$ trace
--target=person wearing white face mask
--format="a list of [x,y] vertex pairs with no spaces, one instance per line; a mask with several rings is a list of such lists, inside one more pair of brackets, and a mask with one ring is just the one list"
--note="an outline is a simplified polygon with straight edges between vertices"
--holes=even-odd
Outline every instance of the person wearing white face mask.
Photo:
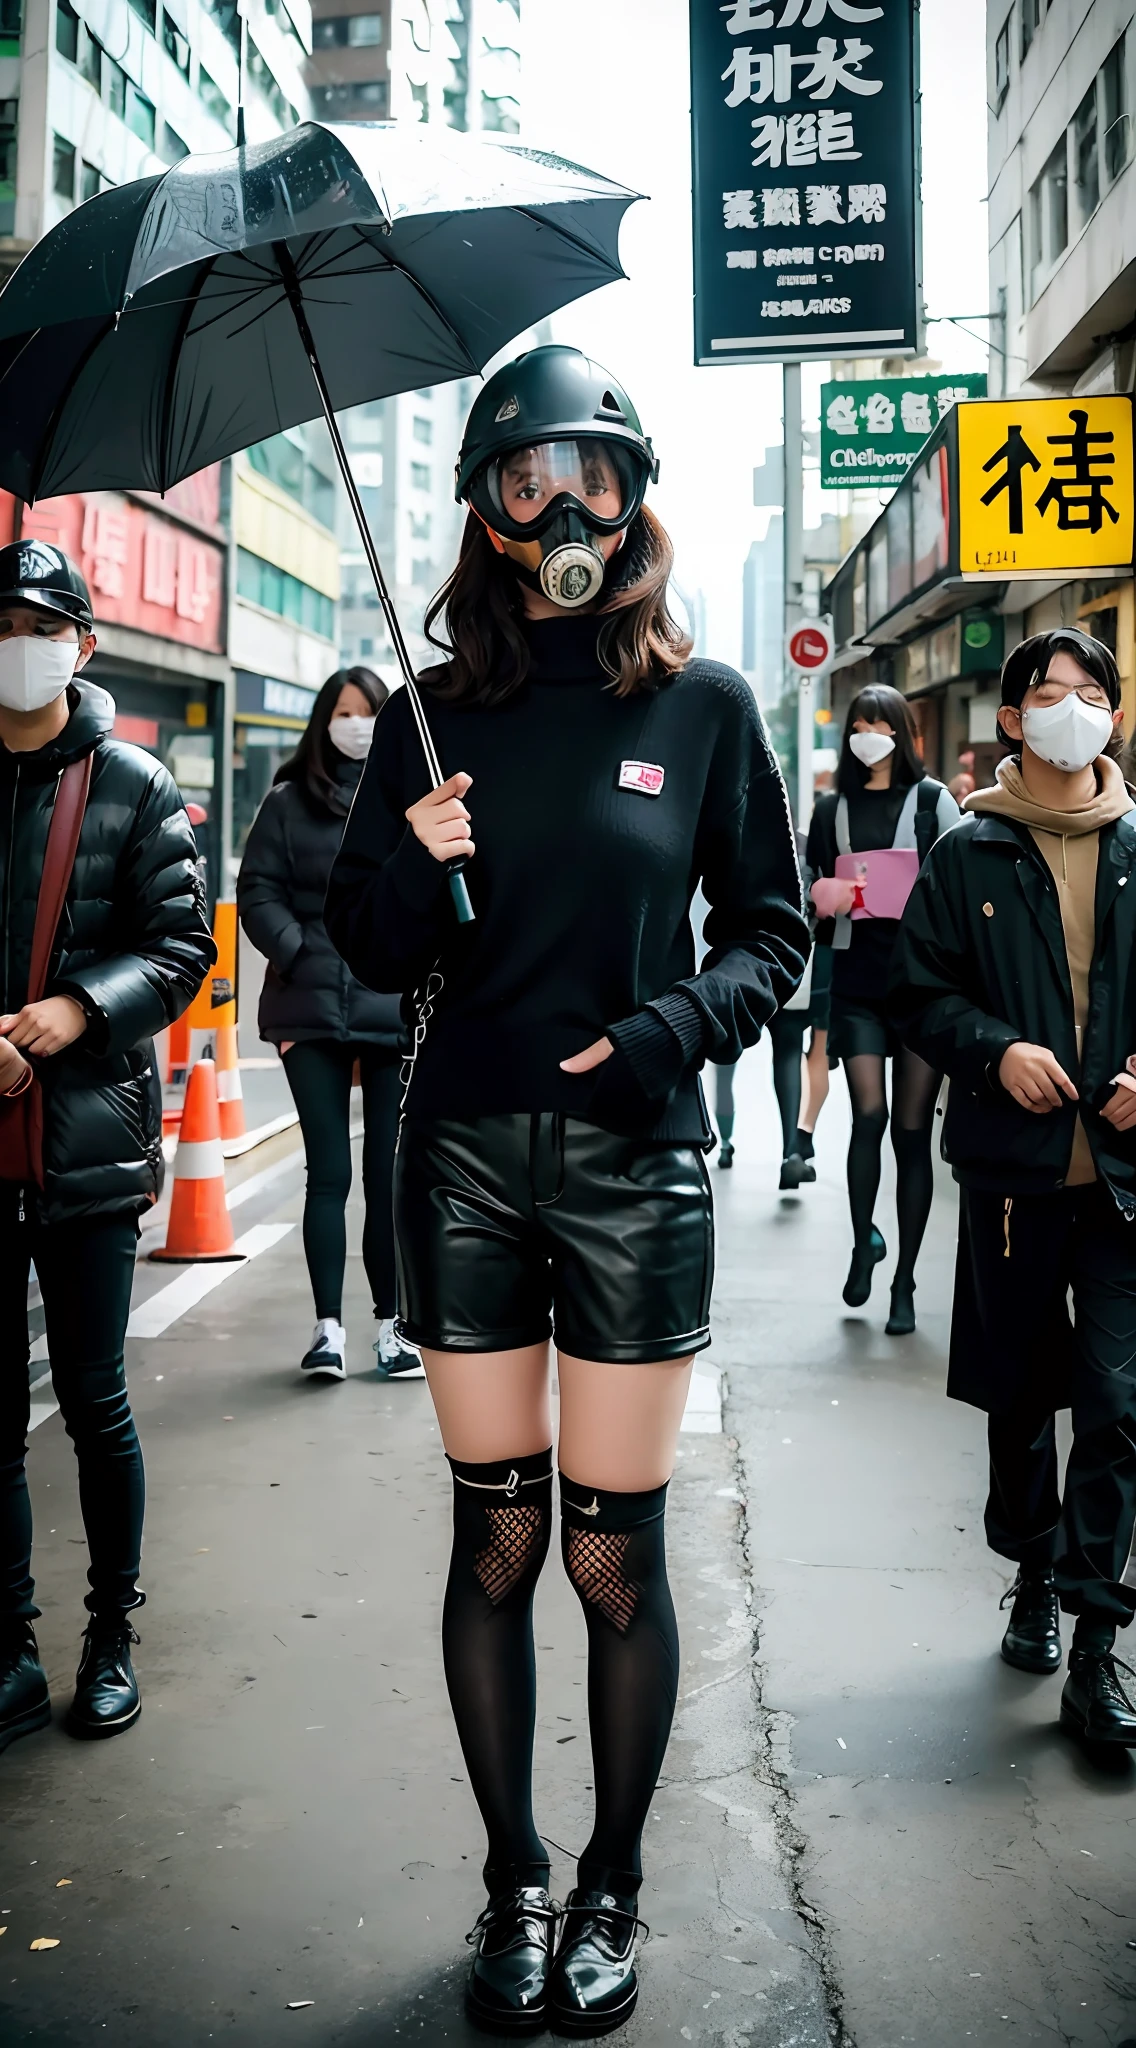
[[363,1096],[364,1261],[379,1327],[375,1347],[379,1372],[388,1377],[423,1377],[420,1357],[394,1334],[395,1276],[391,1183],[399,1098],[401,1018],[398,996],[375,994],[349,973],[327,936],[322,913],[327,881],[388,691],[381,679],[365,667],[333,673],[317,696],[310,720],[293,757],[282,766],[250,832],[238,883],[239,915],[250,940],[269,960],[258,1013],[262,1039],[279,1046],[301,1123],[307,1161],[304,1240],[317,1324],[300,1366],[304,1375],[341,1380],[347,1372],[343,1296],[346,1251],[345,1210],[351,1182],[350,1094],[357,1064]]
[[[1034,636],[1014,650],[1003,666],[999,731],[1015,754],[998,765],[996,786],[968,797],[963,824],[935,849],[906,909],[897,957],[892,1007],[905,1042],[952,1077],[943,1148],[962,1187],[948,1394],[987,1411],[990,1458],[986,1530],[991,1549],[1017,1566],[1001,1655],[1018,1669],[1051,1674],[1062,1665],[1059,1607],[1077,1616],[1060,1719],[1089,1742],[1136,1747],[1136,1706],[1124,1688],[1114,1651],[1115,1633],[1136,1611],[1136,1171],[1136,805],[1113,756],[1122,719],[1117,664],[1106,646],[1072,628]],[[1053,1415],[1071,1406],[1074,1439],[1061,1494]]]
[[151,1037],[186,1009],[214,957],[188,817],[169,772],[145,752],[112,737],[114,702],[82,674],[96,647],[89,593],[79,570],[59,549],[31,537],[0,549],[0,1431],[0,1751],[50,1720],[47,1683],[36,1646],[30,1504],[24,1471],[29,1415],[28,1280],[33,1263],[42,1297],[53,1388],[76,1454],[90,1565],[86,1639],[66,1727],[78,1738],[112,1737],[134,1726],[142,1709],[132,1658],[145,1492],[141,1451],[130,1408],[123,1361],[140,1215],[160,1193],[162,1122]]
[[806,863],[814,878],[811,894],[818,918],[817,943],[832,947],[831,1010],[828,1043],[830,1064],[843,1063],[853,1113],[847,1172],[855,1246],[842,1298],[851,1307],[863,1306],[869,1299],[875,1265],[886,1256],[886,1242],[874,1223],[883,1141],[889,1118],[885,1064],[892,1059],[891,1134],[896,1163],[898,1250],[886,1334],[907,1335],[915,1329],[915,1266],[929,1214],[932,1194],[931,1130],[941,1075],[901,1046],[887,1012],[888,980],[900,913],[921,862],[938,836],[958,820],[959,809],[947,789],[924,773],[910,704],[890,686],[874,685],[862,690],[849,706],[835,791],[818,799],[809,832]]

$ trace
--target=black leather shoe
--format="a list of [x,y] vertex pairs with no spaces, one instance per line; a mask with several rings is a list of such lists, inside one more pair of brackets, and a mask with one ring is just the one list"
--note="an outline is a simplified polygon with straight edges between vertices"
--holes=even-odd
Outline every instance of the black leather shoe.
[[500,2033],[523,2034],[542,2032],[547,2024],[547,1989],[558,1910],[544,1888],[526,1885],[492,1898],[467,1939],[476,1949],[466,1989],[466,2012],[480,2027]]
[[732,1141],[721,1141],[719,1148],[718,1161],[718,1167],[723,1170],[732,1169],[734,1161],[735,1149]]
[[914,1299],[915,1287],[914,1281],[897,1279],[893,1284],[891,1291],[889,1318],[885,1327],[885,1334],[895,1336],[912,1334],[916,1327],[916,1320]]
[[809,1177],[806,1170],[806,1162],[797,1155],[790,1154],[784,1157],[781,1163],[779,1186],[779,1191],[796,1191],[802,1183]]
[[20,1737],[48,1725],[51,1714],[46,1675],[40,1661],[34,1629],[30,1621],[20,1620],[0,1626],[0,1753]]
[[112,1737],[132,1727],[141,1714],[141,1701],[129,1649],[140,1640],[132,1625],[125,1618],[103,1619],[92,1617],[85,1632],[85,1643],[77,1674],[75,1695],[64,1726],[69,1734],[82,1740]]
[[1001,1655],[1008,1664],[1030,1673],[1051,1674],[1061,1666],[1062,1648],[1059,1621],[1059,1607],[1052,1569],[1030,1572],[1019,1569],[1015,1582],[1000,1601],[1001,1608],[1012,1602],[1010,1619],[1001,1644]]
[[562,1932],[549,1984],[548,2011],[550,2025],[560,2034],[591,2037],[614,2031],[630,2017],[637,2003],[638,1983],[635,1965],[636,1933],[644,1926],[631,1911],[618,1907],[612,1895],[596,1890],[576,1890],[571,1893],[564,1909]]
[[1136,1747],[1136,1710],[1118,1675],[1120,1670],[1135,1678],[1132,1668],[1108,1652],[1073,1652],[1070,1658],[1070,1670],[1062,1695],[1060,1713],[1061,1724],[1075,1732],[1089,1743]]
[[870,1295],[874,1268],[886,1255],[886,1245],[881,1233],[873,1226],[870,1238],[865,1247],[855,1247],[846,1283],[843,1292],[843,1300],[849,1306],[858,1307],[866,1304]]

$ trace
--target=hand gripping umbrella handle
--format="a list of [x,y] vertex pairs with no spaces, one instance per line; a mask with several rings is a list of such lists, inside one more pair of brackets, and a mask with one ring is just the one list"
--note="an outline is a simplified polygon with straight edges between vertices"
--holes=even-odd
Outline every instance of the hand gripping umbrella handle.
[[[404,682],[433,787],[438,789],[445,779],[426,717],[410,657],[349,463],[308,322],[298,273],[286,241],[273,245],[283,285],[314,380],[333,447]],[[476,920],[463,874],[464,856],[447,863],[450,892],[458,922],[465,924]]]

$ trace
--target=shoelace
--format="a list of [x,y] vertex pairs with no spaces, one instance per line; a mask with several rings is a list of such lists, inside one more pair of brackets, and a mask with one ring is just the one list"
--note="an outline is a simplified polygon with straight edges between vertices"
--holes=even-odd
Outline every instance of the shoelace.
[[[483,1934],[489,1932],[499,1922],[514,1916],[519,1923],[526,1919],[542,1920],[553,1924],[560,1918],[562,1909],[558,1903],[550,1899],[547,1906],[525,1900],[522,1891],[518,1890],[500,1899],[490,1901],[465,1938],[468,1945],[476,1945]],[[506,1948],[527,1945],[527,1936],[519,1924],[514,1938]]]
[[[1024,1588],[1025,1582],[1024,1576],[1020,1570],[1013,1584],[1002,1597],[999,1604],[1000,1610],[1004,1609],[1013,1602]],[[1052,1582],[1045,1582],[1038,1588],[1051,1595],[1054,1590]]]
[[[579,1917],[599,1923],[610,1922],[610,1937],[615,1945],[621,1930],[620,1923],[630,1928],[628,1943],[640,1932],[645,1940],[650,1936],[650,1927],[635,1914],[623,1908],[599,1906],[593,1903],[569,1904],[563,1908],[562,1918],[566,1921],[572,1917]],[[607,1934],[609,1930],[601,1924],[601,1932]]]
[[1131,1678],[1136,1679],[1136,1670],[1112,1652],[1102,1654],[1098,1660],[1103,1668],[1102,1672],[1104,1689],[1116,1696],[1129,1712],[1136,1712],[1136,1706],[1128,1696],[1117,1674],[1121,1670]]

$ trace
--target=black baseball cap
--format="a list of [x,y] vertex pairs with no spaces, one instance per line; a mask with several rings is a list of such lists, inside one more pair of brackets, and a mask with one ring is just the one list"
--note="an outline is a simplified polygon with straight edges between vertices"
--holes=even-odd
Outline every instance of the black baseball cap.
[[88,586],[79,568],[63,551],[46,541],[28,538],[0,548],[0,607],[20,603],[70,620],[84,633],[91,631],[94,621]]

